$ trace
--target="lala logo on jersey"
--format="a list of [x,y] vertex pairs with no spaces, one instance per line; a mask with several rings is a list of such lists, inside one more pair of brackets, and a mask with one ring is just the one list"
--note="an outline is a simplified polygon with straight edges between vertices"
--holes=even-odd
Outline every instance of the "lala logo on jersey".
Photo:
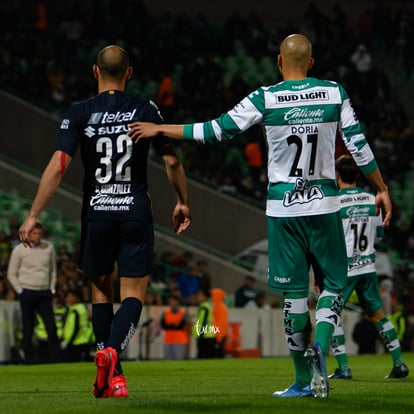
[[295,204],[303,204],[308,203],[314,200],[323,198],[323,194],[321,190],[319,185],[307,187],[308,180],[305,180],[301,178],[298,178],[294,188],[292,192],[286,192],[284,195],[283,204],[286,208]]
[[366,266],[371,264],[372,262],[371,258],[367,257],[363,258],[358,254],[354,254],[352,263],[348,264],[348,271],[353,271],[351,270],[362,268]]

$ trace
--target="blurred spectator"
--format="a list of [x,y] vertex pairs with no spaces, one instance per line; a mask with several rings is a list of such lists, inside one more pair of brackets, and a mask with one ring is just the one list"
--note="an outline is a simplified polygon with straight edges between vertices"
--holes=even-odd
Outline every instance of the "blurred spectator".
[[37,0],[34,5],[33,14],[33,23],[32,27],[35,33],[44,33],[47,29],[47,12],[46,1],[44,0]]
[[57,250],[56,255],[56,259],[58,268],[61,268],[64,262],[69,261],[70,259],[70,254],[66,245],[60,245]]
[[195,269],[197,273],[199,290],[208,291],[212,290],[211,289],[211,279],[209,274],[207,271],[208,265],[207,261],[203,260],[197,260]]
[[193,335],[196,339],[197,343],[197,358],[202,359],[216,358],[216,341],[215,337],[216,333],[216,328],[213,323],[212,301],[211,301],[210,292],[204,292],[200,290],[197,295],[198,303],[198,309],[196,318],[193,324]]
[[73,242],[73,247],[71,252],[70,255],[71,260],[76,263],[79,263],[80,255],[80,241],[77,241]]
[[11,249],[13,250],[16,246],[20,244],[19,229],[19,224],[13,223],[11,223],[10,226],[10,234],[8,239],[10,246]]
[[190,251],[186,251],[179,255],[175,256],[174,260],[173,261],[174,266],[181,268],[185,268],[189,266],[194,266],[194,254]]
[[405,315],[404,315],[402,306],[397,303],[393,303],[391,313],[387,316],[394,326],[398,339],[402,345],[406,332],[406,320]]
[[173,82],[169,70],[163,68],[160,72],[160,82],[156,99],[156,103],[160,110],[161,114],[164,119],[165,123],[172,123],[174,120],[174,99]]
[[361,313],[361,317],[359,321],[355,324],[352,334],[353,339],[358,345],[358,354],[375,354],[377,350],[377,346],[378,332],[374,325],[365,313]]
[[4,231],[0,230],[0,276],[4,274],[7,267],[8,262],[11,248],[10,247],[10,242],[8,241],[6,233]]
[[59,65],[54,62],[50,62],[48,66],[48,70],[47,77],[49,87],[48,102],[51,106],[57,113],[61,113],[68,105],[67,98],[67,94],[65,90],[64,75],[63,69]]
[[212,312],[212,317],[213,325],[215,329],[215,358],[224,358],[225,354],[225,347],[226,341],[228,337],[229,323],[228,309],[225,303],[226,294],[224,290],[219,288],[211,288]]
[[87,361],[91,359],[89,354],[92,349],[92,345],[95,342],[91,323],[88,310],[85,304],[81,302],[82,294],[78,289],[71,289],[66,294],[65,301],[68,308],[63,328],[63,332],[61,345],[63,358],[63,362],[74,362]]
[[393,299],[394,293],[394,285],[392,279],[391,279],[387,277],[381,277],[381,275],[379,275],[380,285],[380,292],[382,300],[384,313],[386,316],[390,314],[391,314],[392,308],[392,304],[395,299]]
[[57,362],[59,358],[59,353],[57,333],[52,304],[52,296],[55,292],[56,286],[56,258],[54,249],[51,243],[43,239],[43,227],[40,223],[36,223],[29,236],[31,245],[29,249],[21,243],[13,249],[10,258],[7,276],[15,291],[19,296],[20,305],[22,316],[22,328],[23,332],[22,347],[24,354],[24,363],[31,364],[35,362],[34,344],[32,339],[36,312],[40,315],[46,326],[49,349],[49,362]]
[[168,298],[170,295],[174,295],[179,297],[182,304],[183,300],[180,290],[179,291],[178,286],[176,280],[172,279],[170,279],[167,283],[167,285],[164,291],[163,299],[163,303],[164,305],[168,305]]
[[231,175],[225,175],[222,179],[222,184],[219,185],[217,189],[225,193],[236,195],[237,193],[237,188]]
[[359,44],[351,56],[350,60],[354,66],[358,73],[367,73],[371,71],[372,63],[372,58],[365,45],[363,44]]
[[164,343],[164,359],[181,360],[187,356],[187,347],[189,342],[187,326],[187,313],[185,309],[181,307],[181,299],[179,296],[171,294],[168,298],[168,303],[169,307],[162,313],[160,322],[161,327],[164,331],[164,335],[163,339]]
[[252,276],[247,275],[245,278],[244,284],[238,288],[235,292],[235,307],[244,307],[250,302],[255,300],[256,296],[256,291],[254,287],[256,279]]
[[153,263],[154,261],[154,266],[151,274],[151,278],[153,282],[160,286],[166,287],[166,279],[167,281],[166,273],[167,273],[165,268],[166,266],[165,264],[161,262],[161,254],[160,252],[155,250],[153,256],[154,258]]
[[63,19],[58,27],[57,34],[58,41],[61,45],[61,57],[63,62],[77,62],[79,57],[78,55],[81,50],[79,47],[84,31],[84,25],[81,21],[81,12],[75,8],[64,14]]
[[53,299],[53,306],[56,326],[57,328],[57,333],[59,341],[62,341],[63,337],[63,329],[65,321],[68,308],[66,305],[65,297],[62,297],[58,295],[55,295]]
[[65,280],[65,285],[70,289],[75,289],[80,287],[83,283],[80,271],[79,271],[77,263],[71,260],[67,260],[62,262],[59,271],[63,276]]
[[256,185],[260,182],[260,176],[262,171],[263,163],[263,156],[261,148],[259,142],[255,139],[250,139],[246,145],[244,151],[247,162],[249,169],[249,173],[252,177]]
[[5,300],[7,295],[8,288],[7,286],[6,279],[4,278],[0,278],[0,300]]
[[182,272],[178,279],[178,288],[185,304],[194,304],[194,298],[199,290],[199,283],[198,274],[197,270],[194,265],[188,265],[186,270]]
[[156,267],[156,271],[157,279],[166,282],[164,283],[168,283],[172,278],[175,279],[177,275],[177,271],[175,261],[175,255],[171,251],[167,250],[160,254],[160,260],[155,260]]
[[[48,361],[49,348],[48,345],[48,336],[45,325],[42,319],[39,314],[36,314],[36,320],[34,332],[37,342],[37,347],[38,359],[40,363],[47,363]],[[67,308],[65,304],[64,299],[57,295],[55,295],[53,299],[53,308],[56,326],[57,330],[57,334],[59,342],[61,342],[63,337],[63,328],[68,308]]]
[[266,296],[265,292],[261,291],[260,291],[258,292],[257,292],[255,297],[254,300],[250,300],[245,306],[247,308],[264,308],[269,306],[266,306]]
[[150,283],[149,282],[147,289],[145,297],[145,302],[144,304],[148,306],[154,306],[162,305],[162,296],[161,292]]

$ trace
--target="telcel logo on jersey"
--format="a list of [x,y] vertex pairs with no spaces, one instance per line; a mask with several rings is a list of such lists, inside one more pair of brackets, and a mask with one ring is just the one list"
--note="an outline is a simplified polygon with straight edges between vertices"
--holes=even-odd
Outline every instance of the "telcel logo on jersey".
[[131,112],[119,112],[119,111],[115,113],[103,112],[92,113],[88,121],[88,124],[105,124],[110,123],[125,122],[132,121],[136,112],[136,108]]

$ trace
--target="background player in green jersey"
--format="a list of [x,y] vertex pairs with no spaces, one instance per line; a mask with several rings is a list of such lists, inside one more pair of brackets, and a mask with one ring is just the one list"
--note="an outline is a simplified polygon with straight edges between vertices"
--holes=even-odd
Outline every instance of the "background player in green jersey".
[[[375,196],[358,187],[357,182],[359,178],[359,170],[352,157],[347,154],[337,158],[336,165],[338,187],[340,188],[339,196],[341,208],[340,212],[344,228],[344,232],[347,246],[348,266],[348,280],[347,285],[343,291],[344,303],[348,300],[354,289],[357,294],[360,305],[376,327],[393,362],[393,368],[387,378],[402,378],[407,376],[409,371],[404,361],[396,331],[392,323],[386,316],[383,310],[379,284],[375,268],[375,249],[374,244],[382,238],[383,232],[379,216],[376,215]],[[345,347],[345,340],[343,328],[339,325],[335,329],[332,343],[332,347],[339,366],[330,377],[336,379],[348,379],[352,378]]]
[[[348,96],[340,84],[308,77],[308,70],[313,67],[312,46],[308,38],[300,34],[292,34],[282,41],[277,65],[284,81],[274,85],[258,88],[225,114],[211,121],[184,125],[159,125],[131,122],[129,135],[136,140],[161,134],[177,139],[193,140],[204,143],[214,143],[231,138],[255,124],[263,124],[268,150],[268,191],[266,211],[269,243],[269,266],[268,283],[270,288],[284,294],[284,321],[286,338],[295,368],[295,381],[289,388],[274,393],[274,397],[328,397],[329,389],[325,360],[334,328],[339,322],[343,303],[341,293],[346,284],[347,276],[346,248],[339,211],[338,192],[335,179],[335,164],[334,155],[336,133],[340,132],[347,148],[361,169],[377,190],[376,205],[384,211],[384,226],[388,226],[391,216],[391,203],[388,191],[371,150],[362,132]],[[316,326],[313,346],[309,348],[312,330],[307,300],[309,288],[309,269],[311,265],[314,269],[316,280],[321,289],[316,311]]]

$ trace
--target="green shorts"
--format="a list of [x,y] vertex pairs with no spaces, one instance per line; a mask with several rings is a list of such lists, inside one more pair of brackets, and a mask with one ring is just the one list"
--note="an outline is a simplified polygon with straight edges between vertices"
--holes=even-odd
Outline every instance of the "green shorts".
[[299,217],[267,217],[269,270],[268,283],[270,289],[284,293],[307,292],[309,288],[309,271],[311,265],[315,275],[315,280],[322,292],[324,288],[333,293],[341,293],[347,282],[347,255],[342,223],[339,213]]
[[343,291],[344,303],[346,303],[354,290],[355,290],[359,301],[359,305],[362,307],[364,311],[370,312],[374,312],[382,308],[382,302],[378,278],[375,272],[362,275],[348,277],[347,285]]

